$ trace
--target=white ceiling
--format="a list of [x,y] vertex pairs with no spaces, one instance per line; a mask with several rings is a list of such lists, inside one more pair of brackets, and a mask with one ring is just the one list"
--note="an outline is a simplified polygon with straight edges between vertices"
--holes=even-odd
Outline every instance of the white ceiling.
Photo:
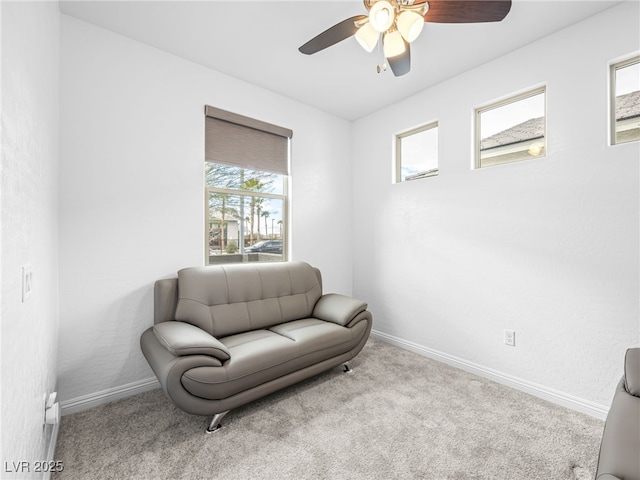
[[62,12],[176,55],[297,100],[348,120],[359,118],[442,81],[611,7],[620,1],[569,0],[565,1],[514,0],[510,13],[503,22],[483,24],[426,24],[421,36],[412,44],[412,71],[403,77],[394,77],[390,71],[378,74],[376,68],[379,58],[375,53],[368,54],[351,38],[311,56],[300,54],[297,48],[311,38],[345,18],[366,13],[361,0],[319,1],[238,1],[104,1],[60,1]]

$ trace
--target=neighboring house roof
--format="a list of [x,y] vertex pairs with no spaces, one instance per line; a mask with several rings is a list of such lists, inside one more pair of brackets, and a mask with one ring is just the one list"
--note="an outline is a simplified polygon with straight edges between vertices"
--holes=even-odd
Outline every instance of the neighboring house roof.
[[528,120],[501,132],[495,134],[481,140],[481,150],[487,150],[508,145],[515,144],[534,139],[544,137],[544,117],[540,117]]
[[640,91],[635,91],[630,93],[622,95],[616,97],[616,109],[615,113],[617,121],[623,120],[640,116]]

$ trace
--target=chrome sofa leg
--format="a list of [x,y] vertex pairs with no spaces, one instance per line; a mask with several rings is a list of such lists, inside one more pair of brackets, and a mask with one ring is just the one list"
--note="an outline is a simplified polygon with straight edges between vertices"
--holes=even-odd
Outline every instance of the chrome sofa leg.
[[344,374],[345,373],[352,373],[353,371],[350,366],[349,362],[344,362],[342,365]]
[[223,417],[228,413],[229,413],[229,409],[227,411],[215,414],[212,419],[209,426],[205,431],[206,434],[210,434],[214,433],[222,427],[221,423],[220,423]]

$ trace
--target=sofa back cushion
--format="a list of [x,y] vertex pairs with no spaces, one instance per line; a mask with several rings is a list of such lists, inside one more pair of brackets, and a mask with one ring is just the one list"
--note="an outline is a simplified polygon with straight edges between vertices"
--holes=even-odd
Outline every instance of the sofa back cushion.
[[204,330],[218,338],[237,333],[269,327],[282,323],[310,316],[316,303],[322,294],[321,284],[314,268],[303,262],[280,262],[276,263],[258,263],[219,265],[203,267],[194,267],[183,269],[178,272],[178,301],[176,311],[176,320],[188,322]]

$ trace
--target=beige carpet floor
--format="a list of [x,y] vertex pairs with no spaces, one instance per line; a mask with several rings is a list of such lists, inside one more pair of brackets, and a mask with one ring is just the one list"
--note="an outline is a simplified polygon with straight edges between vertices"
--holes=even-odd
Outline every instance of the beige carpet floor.
[[371,338],[359,356],[352,361],[353,374],[343,374],[339,367],[230,413],[223,421],[223,428],[213,435],[203,435],[209,419],[180,412],[158,389],[62,418],[55,458],[64,462],[64,472],[55,475],[54,479],[253,479],[384,479],[591,480],[594,476],[603,422]]

